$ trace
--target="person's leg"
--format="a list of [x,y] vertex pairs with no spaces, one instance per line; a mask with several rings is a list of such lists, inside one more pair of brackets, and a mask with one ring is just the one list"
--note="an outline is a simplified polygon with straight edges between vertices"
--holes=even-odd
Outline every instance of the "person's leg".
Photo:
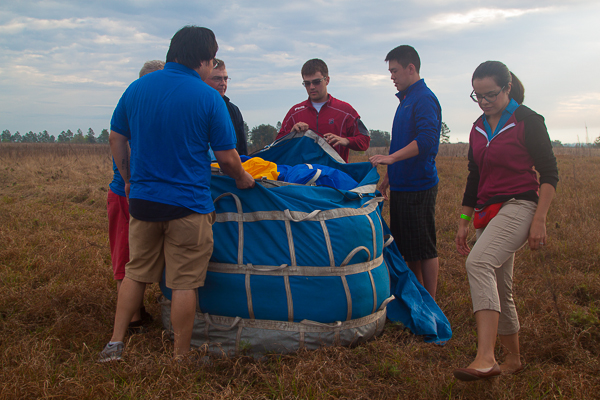
[[439,270],[439,263],[436,245],[435,211],[438,185],[427,190],[404,194],[407,202],[404,214],[403,227],[409,231],[402,231],[402,240],[409,239],[408,246],[403,246],[404,256],[408,266],[435,301],[437,290],[437,285]]
[[423,276],[422,269],[421,261],[407,261],[406,263],[409,268],[414,274],[420,283],[424,286]]
[[[499,319],[498,331],[500,342],[506,355],[505,359],[500,367],[503,372],[513,373],[520,370],[522,366],[520,354],[519,337],[518,333],[520,328],[517,312],[513,297],[514,253],[513,256],[508,258],[496,272],[498,287],[498,291],[502,312]],[[510,209],[514,209],[513,214],[511,217],[514,221],[520,221],[520,231],[515,232],[515,236],[528,236],[532,218],[535,213],[536,207],[535,203],[528,201],[518,200],[514,200],[506,204]]]
[[514,254],[502,266],[496,270],[497,284],[501,307],[502,312],[499,319],[499,327],[498,331],[501,345],[506,356],[504,362],[500,365],[501,371],[511,373],[520,369],[521,367],[518,332],[520,328],[518,317],[512,294],[513,275],[514,263]]
[[475,313],[475,318],[477,326],[477,354],[475,360],[470,364],[468,368],[483,369],[492,367],[496,362],[494,354],[498,325],[499,314],[497,311],[487,310],[480,310]]
[[437,291],[437,287],[439,268],[439,261],[437,257],[429,259],[423,260],[422,259],[420,267],[422,275],[422,283],[425,288],[430,294],[435,301]]
[[437,285],[439,269],[439,261],[437,257],[429,259],[417,261],[408,261],[407,265],[412,272],[414,273],[418,280],[429,293],[435,301],[437,289]]
[[113,333],[111,340],[112,342],[123,341],[128,326],[134,313],[139,310],[139,305],[143,298],[146,283],[136,281],[126,277],[123,282],[119,291]]
[[[129,207],[126,197],[118,195],[109,189],[107,200],[108,223],[109,233],[109,240],[114,278],[117,284],[117,295],[118,295],[125,273],[125,266],[129,260]],[[138,309],[133,316],[131,322],[135,322],[141,319],[140,311]],[[143,306],[143,300],[139,307]]]
[[[466,264],[469,280],[478,333],[478,346],[485,346],[479,349],[475,361],[471,364],[473,368],[491,367],[490,362],[494,360],[493,351],[497,334],[511,336],[518,332],[519,327],[514,303],[510,306],[512,299],[512,268],[515,252],[525,243],[535,207],[533,202],[533,210],[530,204],[524,205],[512,199],[504,205],[498,214],[484,230],[478,230],[477,234],[478,238],[469,255]],[[509,343],[511,351],[516,349],[518,354],[518,343],[515,349],[514,343]],[[511,338],[503,338],[508,341],[518,340],[518,336]]]
[[[130,322],[137,322],[141,320],[141,308],[143,307],[143,303],[144,293],[142,293],[142,298],[138,308],[134,313]],[[122,283],[123,279],[115,281],[117,282],[117,294],[118,296]],[[145,287],[144,285],[144,289],[145,291]]]
[[186,354],[190,350],[190,346],[193,329],[197,298],[197,290],[172,290],[171,317],[171,321],[174,332],[174,357],[178,357]]
[[132,217],[130,221],[129,239],[131,258],[125,268],[125,276],[119,287],[115,320],[111,340],[99,354],[98,362],[105,362],[121,360],[124,348],[123,341],[133,315],[139,309],[142,302],[146,283],[159,282],[161,277],[164,266],[163,239],[163,222],[146,222],[137,220]]
[[213,248],[212,226],[216,217],[215,212],[208,214],[194,214],[180,219],[169,221],[165,234],[165,250],[166,270],[165,276],[166,286],[173,290],[171,309],[171,321],[173,328],[175,341],[174,346],[174,357],[181,357],[189,351],[193,329],[196,307],[198,303],[197,296],[197,288],[203,286]]
[[521,361],[519,343],[519,337],[518,332],[511,335],[499,335],[500,342],[505,350],[506,356],[504,362],[499,366],[503,372],[512,373],[521,369],[522,365]]
[[[141,308],[143,307],[144,292],[148,283],[160,282],[165,264],[164,249],[163,251],[165,222],[154,222],[142,221],[131,218],[129,226],[129,240],[131,259],[127,264],[125,270],[125,279],[141,282],[141,293],[136,299],[137,303],[132,317],[130,327],[133,332],[138,332],[142,324]],[[118,286],[118,295],[120,300],[126,280]]]

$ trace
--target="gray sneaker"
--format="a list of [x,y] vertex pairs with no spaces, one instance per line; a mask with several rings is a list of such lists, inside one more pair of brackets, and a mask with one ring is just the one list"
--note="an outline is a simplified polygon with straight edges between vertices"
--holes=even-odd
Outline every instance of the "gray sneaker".
[[99,355],[98,362],[104,363],[102,362],[117,361],[122,360],[122,355],[124,348],[123,342],[117,342],[113,344],[107,344],[103,350]]

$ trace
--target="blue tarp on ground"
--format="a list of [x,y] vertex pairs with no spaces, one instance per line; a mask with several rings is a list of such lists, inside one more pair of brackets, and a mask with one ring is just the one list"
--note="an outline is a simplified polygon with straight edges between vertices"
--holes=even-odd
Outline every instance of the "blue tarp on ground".
[[[281,165],[318,164],[344,171],[360,184],[354,191],[299,185],[270,186],[268,182],[246,191],[237,190],[233,180],[225,176],[212,176],[211,190],[221,222],[214,225],[215,247],[205,286],[199,289],[199,305],[202,312],[215,315],[267,320],[294,321],[308,320],[324,323],[360,318],[370,314],[380,307],[391,292],[396,298],[386,306],[388,318],[403,324],[415,334],[424,336],[426,341],[442,344],[451,338],[450,324],[441,310],[406,265],[393,242],[384,248],[389,229],[381,217],[381,208],[372,206],[379,175],[369,163],[344,163],[330,146],[313,134],[299,135],[291,134],[253,155]],[[337,271],[341,265],[360,266],[373,263],[365,273],[355,270],[347,275],[345,283],[332,276],[283,276],[275,273],[278,265],[288,270],[291,258],[299,267],[312,268],[316,266]],[[275,213],[293,209],[299,215],[321,210],[323,221],[306,221],[285,225],[284,221],[266,217],[267,213]],[[339,209],[360,210],[371,203],[371,208],[365,214],[330,218],[325,215]],[[258,265],[258,275],[248,275],[248,266]],[[164,294],[170,299],[170,291],[160,283]],[[237,266],[244,266],[246,272],[237,273]],[[323,233],[333,242],[326,245]],[[244,222],[240,224],[240,210],[244,213]],[[263,270],[273,268],[273,274]]]
[[[451,324],[437,304],[406,265],[396,245],[393,243],[384,249],[384,255],[390,274],[391,293],[397,298],[388,304],[387,309],[388,317],[391,321],[400,322],[414,333],[425,337],[425,341],[442,344],[452,337]],[[323,164],[346,172],[362,185],[377,184],[380,176],[370,163],[351,163],[347,164],[338,162],[311,138],[303,136],[277,142],[273,146],[254,155],[275,163],[283,163],[289,165],[304,163]],[[389,226],[383,221],[384,235],[390,235]]]

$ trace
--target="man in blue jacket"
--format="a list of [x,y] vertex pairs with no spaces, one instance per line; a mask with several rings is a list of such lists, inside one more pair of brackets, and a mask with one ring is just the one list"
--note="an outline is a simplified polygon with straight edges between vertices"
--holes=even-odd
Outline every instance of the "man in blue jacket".
[[390,156],[376,155],[369,159],[374,166],[381,164],[388,165],[388,170],[379,188],[384,198],[388,199],[388,188],[390,191],[390,229],[398,247],[409,267],[435,300],[439,267],[436,245],[435,210],[438,180],[435,159],[438,152],[441,127],[441,107],[436,97],[420,77],[420,58],[413,46],[401,45],[389,52],[385,60],[388,64],[392,79],[398,91],[396,95],[400,101],[393,122]]

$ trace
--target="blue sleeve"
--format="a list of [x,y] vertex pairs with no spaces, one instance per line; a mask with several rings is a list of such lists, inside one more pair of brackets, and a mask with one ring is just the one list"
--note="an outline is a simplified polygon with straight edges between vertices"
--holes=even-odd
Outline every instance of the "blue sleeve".
[[124,94],[121,97],[113,113],[111,121],[111,130],[116,132],[131,139],[129,123],[127,116],[127,112],[125,104],[128,91],[126,90]]
[[439,144],[441,128],[441,110],[438,103],[431,97],[427,96],[420,99],[414,108],[415,118],[415,125],[417,135],[415,139],[418,145],[420,155],[429,153],[431,149]]
[[214,151],[219,151],[235,149],[237,140],[235,132],[231,118],[225,102],[215,90],[215,95],[220,98],[215,98],[213,112],[211,120],[209,135],[210,145]]

